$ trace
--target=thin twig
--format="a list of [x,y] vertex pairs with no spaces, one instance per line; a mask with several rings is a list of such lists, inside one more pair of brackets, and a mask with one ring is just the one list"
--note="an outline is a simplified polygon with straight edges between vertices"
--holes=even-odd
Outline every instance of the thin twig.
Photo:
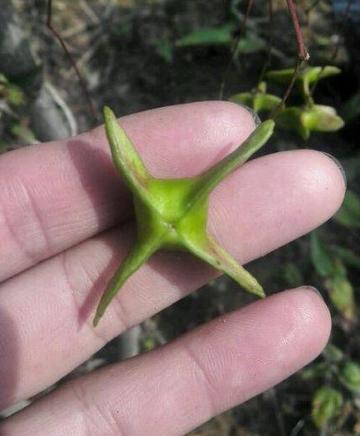
[[[348,0],[345,11],[344,12],[342,22],[339,33],[343,33],[344,29],[345,29],[345,25],[350,15],[351,5],[352,7],[353,0]],[[334,51],[331,58],[331,62],[333,62],[336,58],[338,54],[338,52],[340,48],[340,38],[334,49]]]
[[75,71],[84,94],[89,106],[91,114],[95,121],[97,120],[97,113],[93,102],[88,91],[87,86],[78,68],[76,63],[68,49],[63,39],[57,30],[53,27],[52,22],[52,0],[48,0],[47,7],[47,15],[46,26],[58,41],[63,49],[70,63]]
[[283,109],[288,98],[294,86],[302,67],[305,62],[306,61],[298,58],[297,61],[292,78],[283,96],[281,101],[278,105],[272,112],[269,117],[271,119],[275,119],[279,112]]
[[298,51],[298,57],[292,78],[283,96],[281,101],[278,106],[274,109],[270,115],[270,119],[274,119],[283,108],[294,86],[300,72],[304,64],[309,60],[310,56],[305,44],[303,35],[299,21],[295,0],[286,0],[295,32],[296,40]]
[[305,45],[303,35],[299,21],[298,16],[295,0],[286,0],[291,17],[295,33],[298,50],[298,56],[301,61],[308,61],[310,57],[309,53]]
[[236,38],[232,45],[230,59],[228,63],[220,86],[219,95],[218,99],[222,100],[224,95],[224,90],[226,82],[230,72],[230,69],[237,55],[237,49],[239,45],[240,40],[244,35],[246,31],[247,22],[253,5],[254,0],[248,0],[246,11],[242,24],[240,25],[239,34]]
[[[346,6],[343,16],[342,22],[339,30],[339,34],[342,34],[344,30],[346,22],[349,17],[352,4],[353,0],[348,0]],[[338,54],[340,47],[341,40],[339,38],[335,46],[332,54],[329,61],[330,63],[334,63],[338,55]],[[311,97],[313,96],[325,67],[323,65],[317,76],[316,80],[315,80],[310,92]]]
[[81,34],[84,33],[89,30],[89,25],[86,23],[81,23],[77,25],[76,25],[73,27],[62,31],[62,35],[63,39],[72,38]]
[[273,46],[274,33],[273,30],[273,0],[268,0],[268,5],[269,27],[269,46],[267,56],[262,68],[261,72],[259,76],[258,83],[260,83],[263,79],[266,71],[270,65],[272,56]]
[[90,6],[87,1],[83,0],[80,0],[80,4],[83,10],[93,23],[98,25],[100,22],[99,18]]
[[248,19],[253,6],[254,0],[248,0],[246,11],[243,22],[243,30],[245,31]]
[[307,16],[322,0],[314,0],[312,4],[304,11]]
[[[95,36],[91,38],[90,44],[90,48],[84,52],[78,60],[77,63],[78,68],[82,68],[85,64],[87,64],[96,53],[99,48],[100,45],[103,44],[104,34],[101,31],[95,32]],[[69,70],[65,73],[65,77],[69,79],[74,73],[74,70]]]
[[277,396],[276,388],[271,388],[268,392],[271,401],[273,406],[280,436],[286,436],[285,424],[284,421],[283,412],[280,406],[278,401]]

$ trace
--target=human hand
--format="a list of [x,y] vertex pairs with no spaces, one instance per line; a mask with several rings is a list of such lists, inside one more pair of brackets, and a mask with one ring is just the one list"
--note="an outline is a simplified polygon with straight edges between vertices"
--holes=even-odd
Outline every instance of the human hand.
[[[133,233],[130,198],[113,167],[103,127],[75,138],[21,149],[0,157],[0,238],[1,242],[0,281],[0,409],[33,395],[52,384],[81,363],[119,333],[149,317],[206,283],[215,274],[205,264],[185,254],[159,253],[131,277],[112,304],[96,330],[92,326],[92,315],[106,283],[131,244]],[[308,287],[283,292],[221,317],[156,350],[95,372],[66,384],[0,425],[0,435],[10,435],[182,435],[217,414],[271,387],[315,358],[326,344],[330,328],[329,314],[321,298]],[[309,149],[273,154],[250,161],[220,184],[211,196],[209,231],[243,264],[304,234],[328,219],[341,204],[345,189],[343,177],[336,164],[326,155]],[[207,102],[159,109],[123,118],[122,124],[136,145],[153,175],[159,177],[183,177],[198,174],[243,141],[254,127],[252,118],[245,110],[233,104],[221,102]]]

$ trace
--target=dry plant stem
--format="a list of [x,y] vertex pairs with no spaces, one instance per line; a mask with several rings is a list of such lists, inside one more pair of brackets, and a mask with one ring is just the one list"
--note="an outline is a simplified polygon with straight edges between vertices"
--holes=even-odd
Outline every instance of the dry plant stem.
[[320,0],[316,0],[306,9],[305,10],[305,14],[307,15],[322,1]]
[[232,65],[234,61],[237,54],[237,48],[239,44],[240,39],[242,38],[246,31],[247,22],[253,5],[254,0],[248,0],[246,8],[246,12],[243,21],[242,25],[240,27],[239,34],[236,38],[232,45],[230,59],[227,65],[222,82],[220,86],[219,95],[218,99],[222,100],[224,95],[224,90],[227,79]]
[[291,17],[294,28],[298,50],[298,56],[301,61],[308,61],[310,57],[310,56],[304,42],[303,34],[301,28],[298,17],[297,10],[295,2],[295,0],[287,0],[287,4]]
[[[347,21],[350,15],[350,11],[353,1],[354,0],[348,0],[346,6],[343,16],[343,18],[341,26],[339,30],[339,34],[343,33],[344,28]],[[340,47],[340,38],[335,45],[333,53],[330,58],[330,63],[334,63],[338,55],[338,54]],[[313,96],[321,76],[324,70],[325,66],[323,66],[320,71],[317,79],[314,83],[311,89],[310,95],[311,97]]]
[[48,0],[47,5],[47,15],[46,26],[58,41],[63,49],[70,63],[75,71],[84,94],[89,106],[89,109],[95,122],[97,119],[97,115],[95,107],[93,102],[88,91],[87,86],[78,68],[76,63],[68,49],[63,39],[57,30],[53,27],[52,22],[52,0]]
[[270,115],[269,119],[275,119],[277,115],[283,108],[293,88],[300,71],[304,64],[309,60],[310,56],[304,42],[304,39],[298,17],[296,5],[294,0],[287,0],[288,7],[291,17],[295,33],[298,50],[298,58],[292,79],[288,87],[285,92],[281,102],[279,104]]
[[[81,68],[90,61],[93,56],[95,55],[101,44],[103,44],[103,40],[104,36],[103,32],[99,31],[100,32],[94,32],[94,34],[90,41],[89,47],[81,56],[78,60],[77,63],[78,68]],[[64,76],[66,79],[70,79],[72,77],[75,70],[70,69],[70,70],[65,73]]]
[[[342,33],[345,27],[345,25],[350,15],[350,10],[353,3],[353,0],[348,0],[345,11],[343,15],[343,19],[339,34],[340,33]],[[334,49],[334,51],[331,58],[331,62],[333,62],[336,60],[340,46],[340,39],[335,46]]]
[[87,1],[83,0],[80,0],[80,5],[85,14],[89,17],[94,24],[99,24],[100,21],[98,17],[91,7],[90,6]]
[[288,86],[283,96],[281,101],[278,106],[274,109],[272,113],[270,114],[269,119],[275,119],[279,112],[283,109],[288,98],[293,88],[300,71],[303,65],[306,61],[299,59],[297,61],[291,81]]
[[270,65],[271,63],[272,54],[273,46],[273,39],[274,35],[273,30],[273,0],[268,0],[268,5],[269,27],[269,46],[266,58],[259,76],[258,83],[259,84],[261,83],[264,77],[266,71]]
[[[290,14],[294,29],[298,51],[298,60],[295,68],[294,75],[284,95],[280,104],[275,109],[270,116],[272,120],[284,106],[292,90],[300,70],[305,62],[309,60],[310,56],[306,47],[298,16],[295,0],[287,0],[287,4]],[[242,33],[240,35],[237,39],[233,48],[231,58],[226,70],[223,81],[220,88],[219,98],[222,99],[226,80],[232,63],[235,57],[238,43],[243,33],[246,29],[247,21],[253,5],[253,0],[248,0],[245,17],[244,17]],[[260,81],[264,74],[271,59],[272,41],[272,26],[271,27],[271,35],[270,46],[267,59],[260,75]],[[269,20],[272,25],[273,8],[272,0],[269,0]]]
[[243,30],[245,31],[248,19],[249,16],[252,9],[254,0],[248,0],[245,16],[243,22]]

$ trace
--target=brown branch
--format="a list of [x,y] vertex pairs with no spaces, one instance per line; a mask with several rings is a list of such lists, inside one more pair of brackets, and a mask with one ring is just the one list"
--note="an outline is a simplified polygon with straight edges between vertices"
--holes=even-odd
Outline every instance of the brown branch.
[[243,32],[245,32],[248,19],[253,6],[254,0],[248,0],[247,7],[246,6],[246,11],[243,22]]
[[292,78],[283,96],[281,101],[278,105],[272,112],[269,117],[271,119],[275,119],[279,112],[283,109],[288,98],[292,90],[299,75],[301,69],[303,65],[306,61],[299,58],[298,58]]
[[78,68],[76,63],[59,32],[56,30],[52,24],[52,0],[48,0],[47,5],[47,13],[46,26],[57,40],[63,49],[65,54],[74,70],[78,78],[81,88],[89,106],[90,112],[95,121],[97,120],[97,114],[95,106],[91,98],[85,82],[79,69]]
[[284,107],[287,100],[294,86],[299,74],[301,69],[305,63],[309,60],[310,56],[306,47],[305,44],[303,35],[299,21],[298,16],[295,0],[286,0],[295,32],[296,39],[298,50],[298,57],[292,78],[283,96],[281,101],[277,107],[271,113],[269,118],[274,119],[278,114]]
[[298,50],[298,56],[301,61],[308,61],[310,57],[309,53],[305,45],[303,35],[299,21],[298,16],[295,0],[286,0],[292,21],[295,33]]

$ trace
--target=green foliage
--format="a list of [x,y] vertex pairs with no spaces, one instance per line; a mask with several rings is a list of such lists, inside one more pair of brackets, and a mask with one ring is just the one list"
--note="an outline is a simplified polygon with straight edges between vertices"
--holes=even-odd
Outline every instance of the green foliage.
[[31,129],[30,129],[26,126],[17,122],[16,122],[11,125],[10,130],[11,134],[16,138],[20,139],[23,142],[30,144],[36,143],[37,141],[35,136]]
[[0,139],[0,153],[4,152],[5,151],[6,151],[8,144],[4,141]]
[[[333,66],[327,66],[323,67],[305,67],[298,74],[295,82],[302,95],[303,103],[287,107],[282,103],[282,99],[276,95],[267,92],[267,86],[266,82],[260,82],[256,88],[250,92],[239,93],[230,97],[229,100],[238,103],[245,104],[252,108],[257,112],[267,112],[271,114],[276,114],[275,119],[277,127],[287,130],[295,131],[299,136],[305,140],[309,139],[311,132],[333,132],[339,130],[344,126],[344,122],[333,107],[316,104],[313,100],[310,86],[320,80],[340,73],[340,69]],[[288,86],[293,79],[295,72],[294,68],[270,71],[264,76],[270,81],[277,84]]]
[[281,273],[283,277],[290,286],[294,288],[300,286],[304,283],[304,279],[303,274],[301,269],[296,263],[288,262],[286,263],[285,263],[281,269]]
[[[306,96],[310,95],[310,86],[316,82],[322,79],[336,75],[340,74],[341,70],[337,67],[333,66],[326,66],[322,67],[318,66],[314,67],[310,66],[306,66],[301,70],[297,76],[296,83],[301,92]],[[277,70],[273,70],[266,73],[266,78],[272,82],[284,85],[288,85],[293,78],[295,71],[294,67],[289,69]]]
[[0,140],[0,153],[6,151],[13,140],[19,140],[26,143],[33,143],[37,141],[32,131],[27,126],[27,121],[22,118],[21,115],[25,108],[27,100],[24,92],[20,87],[9,81],[7,77],[0,72],[0,119],[3,115],[5,121],[4,122],[6,134],[8,135],[8,141],[4,140]]
[[331,247],[331,249],[335,256],[336,256],[342,260],[345,264],[356,269],[360,270],[360,256],[355,253],[350,249],[336,245],[335,245]]
[[302,370],[301,374],[301,378],[305,380],[323,379],[328,381],[338,377],[339,371],[339,366],[343,364],[345,357],[343,351],[337,347],[330,343],[325,348],[322,353],[322,360],[318,362],[312,364]]
[[341,108],[340,112],[345,121],[349,123],[355,121],[360,115],[360,91],[359,91],[351,97],[349,99]]
[[338,426],[338,421],[334,422],[333,418],[341,417],[342,405],[346,399],[348,412],[352,410],[353,404],[354,406],[360,392],[360,366],[357,362],[350,360],[344,352],[332,344],[329,344],[322,353],[322,360],[312,364],[301,372],[302,379],[313,384],[317,380],[323,384],[313,393],[312,408],[312,416],[314,424],[318,427],[322,429],[332,430]]
[[270,94],[266,92],[267,86],[265,82],[261,82],[258,87],[250,92],[239,93],[234,95],[229,98],[229,100],[235,103],[242,104],[246,105],[251,108],[257,113],[266,112],[270,112],[274,110],[281,102],[281,98],[275,95]]
[[[233,35],[235,30],[235,27],[231,22],[222,26],[200,28],[178,39],[175,44],[178,48],[205,46],[230,46],[234,39]],[[266,49],[267,43],[264,39],[260,37],[258,33],[250,30],[245,33],[237,42],[237,45],[235,49],[235,56],[242,54],[249,54],[258,52]]]
[[238,54],[247,54],[256,53],[260,51],[264,50],[267,48],[267,44],[265,40],[257,35],[256,33],[252,32],[246,32],[248,33],[241,38],[240,38],[237,45],[235,53]]
[[356,317],[356,306],[353,287],[351,283],[347,278],[345,270],[340,263],[337,270],[342,270],[332,277],[327,279],[325,282],[325,286],[327,289],[332,303],[339,311],[345,319],[350,321],[354,321]]
[[353,361],[347,361],[341,369],[340,374],[340,380],[346,388],[355,393],[358,394],[360,393],[360,365]]
[[205,45],[205,46],[216,45],[227,45],[231,43],[233,39],[234,26],[230,24],[227,24],[223,26],[204,28],[198,29],[180,38],[176,42],[176,47],[189,47]]
[[318,232],[315,231],[311,233],[311,258],[316,271],[322,277],[332,277],[335,267],[334,262],[329,252],[321,240]]
[[156,345],[154,338],[150,337],[148,337],[144,340],[143,345],[143,347],[145,351],[150,351],[154,349]]
[[316,271],[324,279],[324,285],[327,290],[332,303],[346,320],[350,321],[354,321],[356,316],[356,306],[353,287],[347,276],[347,272],[345,266],[340,258],[334,257],[334,253],[321,241],[318,232],[312,232],[311,237],[311,258]]
[[327,362],[318,362],[320,363],[315,363],[306,368],[301,372],[301,376],[303,380],[311,380],[315,378],[324,377],[328,371],[329,370],[329,366]]
[[[320,388],[313,394],[312,411],[313,423],[319,428],[329,431],[342,427],[340,414],[345,397],[347,401],[347,413],[352,413],[355,409],[356,398],[360,392],[360,364],[351,359],[349,355],[333,344],[329,344],[323,352],[321,360],[311,365],[302,372],[302,379],[312,381],[317,380],[321,383]],[[310,250],[312,263],[324,286],[328,293],[331,305],[336,309],[341,316],[339,325],[346,332],[356,327],[357,309],[354,288],[349,278],[347,267],[360,269],[360,258],[353,250],[337,245],[330,245],[326,244],[318,231],[311,233]],[[342,225],[354,222],[346,214],[346,219],[336,221]],[[348,213],[348,205],[345,205],[346,213]],[[350,214],[353,218],[353,207]],[[334,420],[338,415],[340,420]]]
[[325,348],[322,353],[327,361],[327,362],[332,363],[338,363],[342,361],[344,357],[344,354],[342,350],[334,345],[330,343]]
[[335,219],[341,224],[347,227],[352,228],[360,228],[360,196],[352,191],[348,190],[345,195],[345,198],[342,206],[338,213],[336,214]]
[[112,36],[117,39],[123,39],[129,36],[132,30],[132,26],[131,23],[122,21],[121,23],[115,23],[111,26],[110,31]]
[[17,86],[9,81],[4,75],[0,73],[0,98],[6,102],[11,106],[17,107],[25,104],[26,100],[24,92]]
[[338,130],[344,126],[344,122],[337,114],[334,108],[329,106],[310,104],[311,105],[287,107],[283,109],[276,118],[277,126],[287,130],[294,130],[305,140],[309,139],[311,132],[332,132]]
[[343,397],[340,391],[329,387],[322,387],[315,392],[312,403],[312,418],[315,425],[319,428],[323,428],[327,426],[331,420],[340,414],[343,403]]
[[[343,401],[355,405],[354,397],[358,394],[358,372],[359,364],[354,361],[358,357],[356,336],[358,332],[357,323],[352,323],[353,340],[349,341],[346,329],[338,333],[343,326],[343,319],[355,319],[355,305],[354,292],[358,290],[360,263],[360,255],[357,249],[358,239],[350,237],[346,229],[357,231],[359,227],[357,200],[351,200],[348,207],[348,194],[344,206],[329,227],[313,235],[311,239],[311,261],[305,253],[308,247],[306,238],[294,243],[284,257],[284,250],[280,255],[281,261],[268,280],[270,284],[275,274],[275,279],[294,287],[316,280],[326,289],[325,299],[335,313],[332,342],[341,344],[342,350],[330,343],[324,351],[320,360],[306,368],[302,374],[304,380],[305,392],[298,385],[295,391],[291,385],[291,401],[296,405],[300,394],[301,411],[297,411],[300,422],[305,423],[304,434],[312,433],[307,427],[310,420],[301,416],[305,401],[311,397],[310,392],[321,386],[320,390],[315,393],[313,415],[318,426],[325,429],[324,434],[332,434],[332,417],[336,418],[337,414],[329,410]],[[270,42],[266,40],[268,28],[263,19],[258,21],[258,12],[254,9],[250,15],[246,28],[242,28],[243,14],[236,23],[233,15],[229,24],[229,14],[222,25],[211,27],[214,17],[209,20],[209,25],[199,29],[197,23],[207,23],[202,17],[194,16],[189,20],[185,20],[186,26],[192,26],[188,34],[183,35],[184,20],[167,20],[172,28],[165,28],[165,32],[158,28],[143,32],[139,20],[132,21],[135,14],[118,14],[121,19],[121,26],[113,19],[103,21],[110,24],[110,35],[112,42],[116,41],[115,64],[119,63],[121,69],[128,68],[132,69],[136,60],[140,59],[140,65],[144,65],[143,71],[148,71],[147,56],[150,62],[154,62],[154,58],[144,51],[151,49],[169,65],[175,60],[175,54],[183,49],[187,54],[193,49],[216,47],[216,50],[207,50],[209,57],[201,60],[200,68],[195,56],[180,56],[176,60],[176,69],[171,65],[175,89],[178,82],[184,79],[183,67],[180,63],[184,60],[185,68],[189,68],[189,62],[195,75],[201,70],[207,73],[205,62],[212,61],[212,53],[219,57],[219,51],[223,51],[224,65],[220,61],[210,84],[207,76],[197,76],[194,82],[200,89],[193,94],[188,92],[194,88],[181,86],[182,95],[167,93],[167,101],[172,98],[176,101],[189,100],[195,95],[203,98],[214,97],[231,56],[234,60],[227,82],[233,84],[235,80],[234,75],[237,67],[238,83],[242,83],[245,68],[250,77],[256,77],[261,70],[266,56],[243,56],[238,59],[238,55],[244,54],[249,55],[270,49]],[[277,113],[276,124],[279,129],[285,129],[296,133],[290,144],[293,148],[304,145],[295,136],[306,140],[316,132],[335,131],[342,127],[343,122],[333,107],[320,105],[313,101],[312,88],[317,81],[340,73],[339,69],[333,66],[319,67],[320,66],[302,68],[296,81],[295,88],[288,101]],[[294,68],[268,72],[267,75],[262,75],[261,82],[251,90],[242,88],[245,92],[237,93],[229,100],[249,106],[265,117],[274,113],[281,104],[283,94],[294,73]],[[15,116],[6,114],[10,121],[6,126],[6,132],[27,142],[32,142],[34,138],[21,118],[17,122],[17,115],[21,113],[24,95],[21,88],[9,86],[7,81],[5,90],[0,97]],[[347,174],[356,184],[360,169],[360,159],[351,154],[352,144],[346,139],[340,154],[354,163],[346,165]],[[354,122],[360,114],[360,98],[359,93],[351,97],[339,111],[346,122]],[[280,52],[276,47],[280,32],[288,32],[289,28],[274,29],[274,47],[271,47],[273,65],[278,65],[282,62],[288,66],[293,59],[288,50]],[[154,79],[144,82],[149,90],[148,82],[154,89],[154,106],[163,105],[164,99],[156,86],[154,76],[146,75],[145,79]],[[150,350],[159,342],[150,336],[143,343],[143,349]],[[125,50],[127,45],[135,52],[139,46],[139,58],[129,57]],[[281,413],[285,415],[285,423],[294,422],[294,415],[288,420],[286,416],[289,410],[280,403]],[[338,145],[331,140],[322,144],[325,150]],[[342,239],[343,235],[354,244],[346,248]],[[237,42],[235,29],[241,29],[244,33]],[[94,67],[98,62],[85,65],[85,71]],[[87,49],[83,43],[79,45],[73,44],[80,56],[79,46]],[[309,276],[310,265],[314,265],[314,277]],[[152,12],[147,9],[140,13],[141,17]],[[330,389],[330,394],[318,394],[325,389]],[[311,59],[317,59],[312,45]],[[341,101],[341,93],[336,93],[336,101]],[[132,107],[142,107],[144,103],[141,99],[141,104],[133,104]],[[325,41],[326,45],[334,43],[330,38]],[[158,72],[158,68],[154,68],[156,76],[162,77]],[[171,11],[172,15],[176,2],[172,2]],[[278,395],[278,400],[283,402],[283,395]],[[149,25],[148,14],[144,28]],[[182,9],[189,8],[183,1]],[[279,11],[274,9],[274,20]],[[230,0],[232,6],[239,2]],[[351,421],[356,417],[356,407]],[[71,14],[78,20],[79,14]],[[316,91],[321,93],[323,88],[319,87]],[[95,85],[93,96],[97,97]],[[143,180],[140,170],[139,182]],[[145,38],[142,42],[134,38]],[[237,13],[241,8],[234,6]],[[183,321],[187,328],[188,319]],[[160,68],[167,66],[160,62]],[[119,53],[119,43],[123,50]],[[225,90],[231,87],[226,83]],[[182,23],[177,27],[175,21]],[[49,68],[56,62],[50,62]],[[289,148],[289,142],[283,148]],[[155,56],[155,63],[160,60]],[[2,141],[0,148],[6,144]],[[119,99],[123,102],[123,94]],[[135,89],[130,85],[131,92]],[[284,401],[288,401],[288,394]],[[336,235],[338,229],[342,230]],[[340,434],[341,430],[335,429]],[[151,2],[145,2],[146,6]]]
[[162,40],[156,40],[154,44],[157,54],[162,58],[168,63],[171,63],[173,60],[174,51],[173,49],[173,45],[170,41],[165,39],[160,39]]

